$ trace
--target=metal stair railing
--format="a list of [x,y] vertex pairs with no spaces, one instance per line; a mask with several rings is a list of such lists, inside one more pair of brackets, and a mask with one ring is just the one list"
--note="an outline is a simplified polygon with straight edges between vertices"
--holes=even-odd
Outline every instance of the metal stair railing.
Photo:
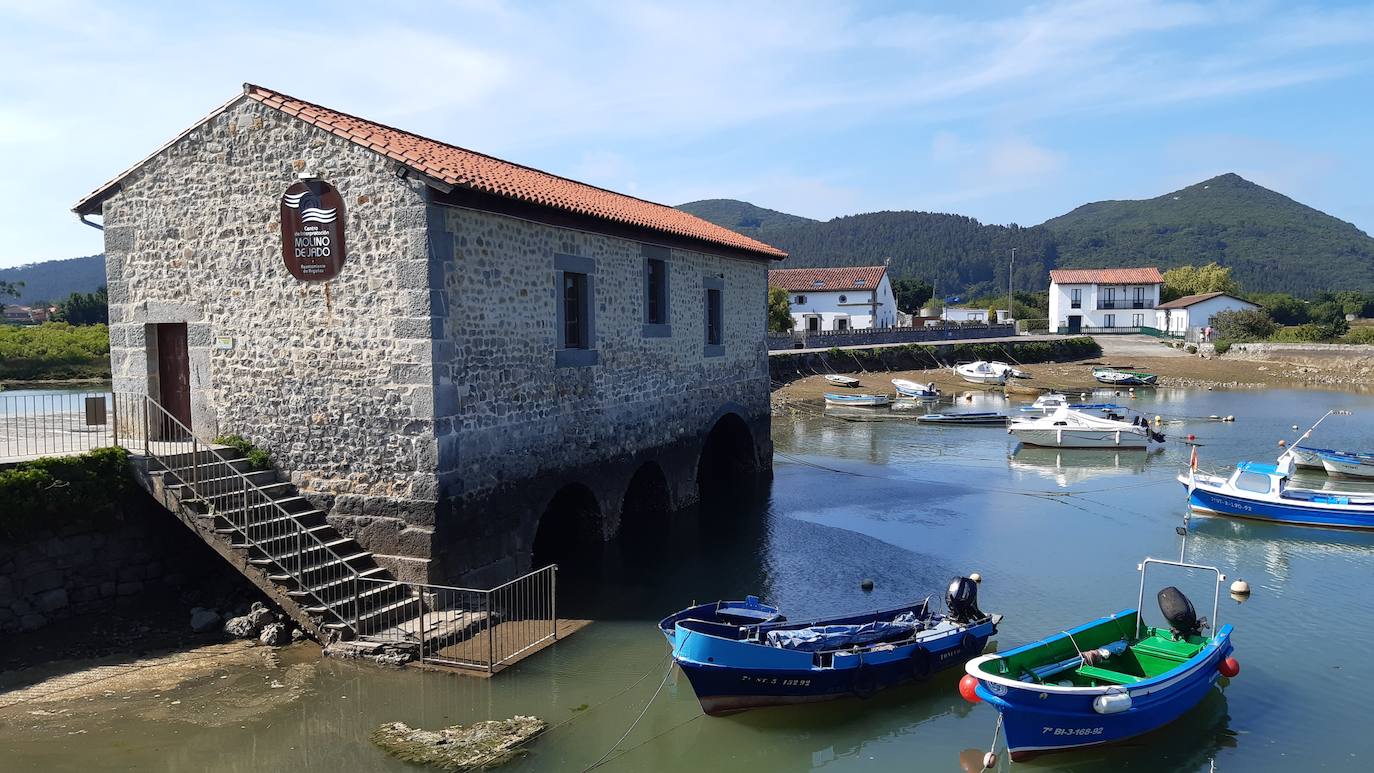
[[[209,513],[231,523],[231,536],[244,540],[235,546],[255,549],[266,558],[249,560],[280,568],[299,590],[309,592],[330,615],[357,635],[362,612],[359,593],[360,573],[349,562],[298,518],[301,513],[289,511],[254,483],[219,450],[197,439],[188,427],[150,396],[130,393],[115,394],[117,424],[131,441],[143,443],[141,449],[149,459],[155,460],[191,497],[179,496],[181,505],[196,500],[205,503]],[[321,594],[324,588],[332,589],[335,593]],[[189,463],[176,461],[189,457]]]

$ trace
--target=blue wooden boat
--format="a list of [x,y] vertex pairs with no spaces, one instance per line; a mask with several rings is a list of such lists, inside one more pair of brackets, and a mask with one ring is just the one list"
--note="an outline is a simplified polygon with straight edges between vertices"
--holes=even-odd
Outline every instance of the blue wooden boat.
[[867,394],[850,394],[824,393],[824,400],[826,405],[839,406],[870,407],[878,407],[887,405],[892,401],[887,395]]
[[658,627],[670,644],[674,645],[676,624],[682,620],[696,620],[740,626],[758,625],[765,623],[784,622],[786,618],[777,607],[761,602],[758,597],[749,594],[744,601],[733,600],[719,601],[692,606],[666,617],[659,622]]
[[928,413],[915,417],[917,422],[927,424],[956,425],[991,426],[1006,426],[1008,418],[1006,414],[994,412],[964,412],[962,413]]
[[1191,471],[1176,477],[1188,490],[1188,502],[1191,509],[1207,514],[1299,525],[1341,528],[1374,529],[1374,494],[1297,488],[1291,485],[1289,474],[1292,465],[1286,462],[1278,465],[1254,462],[1241,462],[1228,478]]
[[[1141,582],[1137,606],[1002,653],[980,657],[968,663],[959,691],[972,702],[986,702],[999,711],[999,721],[1012,761],[1022,761],[1042,754],[1111,743],[1137,736],[1169,724],[1199,704],[1214,688],[1220,677],[1239,674],[1239,665],[1232,656],[1230,624],[1215,629],[1220,587],[1225,578],[1216,568],[1147,558],[1140,566]],[[1173,586],[1158,591],[1159,606],[1168,628],[1152,627],[1141,619],[1147,569],[1153,564],[1214,572],[1217,580],[1211,626],[1216,633],[1206,636],[1207,618],[1199,619],[1190,601]]]
[[759,707],[814,702],[853,696],[866,699],[882,688],[924,678],[941,669],[962,663],[982,652],[1002,616],[984,614],[977,608],[975,583],[967,578],[955,578],[947,595],[948,613],[931,611],[929,601],[868,613],[801,622],[768,622],[740,625],[725,621],[696,619],[686,610],[673,616],[673,658],[691,684],[706,715],[721,715]]

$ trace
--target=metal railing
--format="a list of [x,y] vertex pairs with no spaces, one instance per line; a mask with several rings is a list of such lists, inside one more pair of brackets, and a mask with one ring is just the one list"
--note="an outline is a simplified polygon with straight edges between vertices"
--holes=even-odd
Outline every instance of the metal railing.
[[115,445],[117,428],[112,393],[92,391],[66,394],[0,395],[0,462],[19,462],[49,456],[72,455]]
[[[374,632],[359,637],[369,641],[414,647],[421,662],[472,668],[492,672],[515,661],[523,654],[546,642],[557,639],[556,583],[557,565],[551,564],[491,589],[464,588],[424,583],[399,582],[408,588],[406,595],[421,600],[423,612],[418,616],[397,614],[383,621]],[[364,587],[381,581],[363,578]]]

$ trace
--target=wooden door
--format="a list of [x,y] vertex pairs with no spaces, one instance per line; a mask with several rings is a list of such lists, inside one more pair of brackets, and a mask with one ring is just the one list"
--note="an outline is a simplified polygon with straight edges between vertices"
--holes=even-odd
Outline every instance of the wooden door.
[[187,343],[187,327],[185,323],[157,324],[159,402],[174,417],[187,427],[191,427],[189,361]]
[[1069,333],[1074,334],[1081,332],[1081,323],[1082,317],[1078,315],[1071,315],[1067,317],[1068,325],[1068,329]]

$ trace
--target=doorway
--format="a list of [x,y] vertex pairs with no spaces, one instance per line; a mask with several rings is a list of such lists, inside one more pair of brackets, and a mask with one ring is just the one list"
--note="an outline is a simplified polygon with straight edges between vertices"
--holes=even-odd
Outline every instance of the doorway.
[[1068,325],[1068,333],[1075,334],[1081,332],[1081,327],[1082,319],[1081,315],[1071,315],[1067,317]]
[[[157,398],[165,410],[187,428],[191,428],[191,405],[187,327],[186,323],[165,323],[156,325],[158,393]],[[179,435],[185,433],[177,431],[163,434]]]

